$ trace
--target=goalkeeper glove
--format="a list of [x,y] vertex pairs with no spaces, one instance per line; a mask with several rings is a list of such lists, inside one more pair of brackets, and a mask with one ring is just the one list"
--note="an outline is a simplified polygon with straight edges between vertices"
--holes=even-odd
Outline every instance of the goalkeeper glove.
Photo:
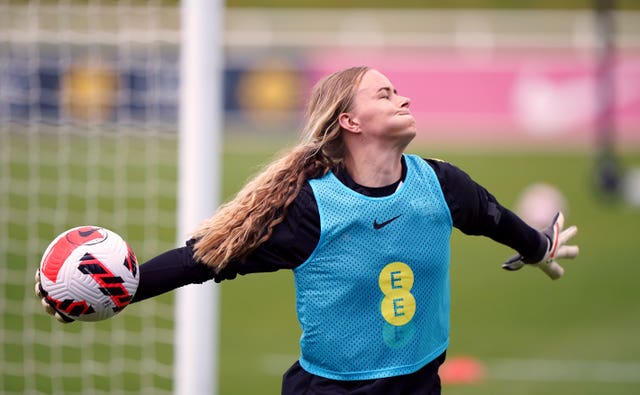
[[40,299],[42,306],[46,313],[55,317],[59,322],[63,323],[67,323],[74,322],[75,320],[65,315],[59,311],[54,307],[53,303],[48,301],[47,296],[48,295],[47,291],[42,288],[40,278],[40,271],[41,270],[37,269],[35,275],[35,292],[36,296]]
[[577,234],[577,226],[571,226],[563,231],[564,221],[564,215],[559,211],[555,216],[550,226],[542,230],[542,234],[547,238],[547,251],[543,258],[538,262],[525,262],[522,255],[514,255],[501,265],[503,269],[513,271],[518,270],[526,264],[530,264],[539,268],[553,280],[559,279],[564,273],[563,267],[558,264],[556,259],[563,258],[575,258],[579,252],[578,246],[572,245],[565,245],[565,243]]

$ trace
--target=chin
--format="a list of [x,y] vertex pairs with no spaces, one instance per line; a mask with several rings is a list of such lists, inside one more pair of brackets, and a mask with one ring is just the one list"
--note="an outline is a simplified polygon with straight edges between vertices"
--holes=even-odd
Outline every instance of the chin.
[[403,134],[402,139],[403,145],[406,146],[414,139],[416,135],[416,131],[412,129],[412,130],[406,132],[408,133]]
[[417,129],[415,125],[415,124],[408,128],[406,135],[407,134],[412,140],[417,134]]

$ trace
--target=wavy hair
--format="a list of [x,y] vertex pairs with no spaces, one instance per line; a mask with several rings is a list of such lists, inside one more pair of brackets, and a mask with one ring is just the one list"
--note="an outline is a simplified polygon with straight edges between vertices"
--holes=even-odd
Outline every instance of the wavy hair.
[[323,78],[313,88],[307,108],[305,125],[302,132],[302,139],[299,144],[267,166],[243,187],[232,200],[220,207],[216,213],[197,228],[193,235],[196,241],[194,247],[194,258],[213,267],[218,271],[225,267],[229,261],[242,258],[271,237],[274,227],[283,221],[289,206],[300,192],[302,186],[306,180],[319,177],[343,162],[345,150],[338,118],[340,114],[350,110],[356,90],[363,76],[370,68],[362,66],[341,70]]

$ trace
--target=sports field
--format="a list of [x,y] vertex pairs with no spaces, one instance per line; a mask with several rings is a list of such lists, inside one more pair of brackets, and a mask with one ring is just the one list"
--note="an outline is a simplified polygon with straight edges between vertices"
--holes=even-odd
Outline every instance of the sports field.
[[[593,189],[594,162],[591,154],[584,152],[475,152],[434,149],[416,143],[409,151],[451,161],[468,172],[474,179],[488,188],[505,205],[512,206],[523,188],[533,182],[544,181],[559,186],[570,202],[566,222],[578,224],[580,231],[575,240],[582,248],[578,260],[566,262],[564,279],[553,282],[537,270],[527,268],[511,274],[500,269],[500,263],[512,253],[509,249],[482,238],[465,236],[455,231],[452,242],[452,323],[450,361],[462,356],[472,357],[485,368],[482,376],[475,384],[445,383],[446,395],[472,394],[476,395],[517,394],[553,395],[558,394],[596,394],[621,395],[640,394],[640,302],[637,284],[640,273],[640,209],[598,198]],[[298,326],[296,322],[292,276],[288,271],[242,277],[221,285],[220,395],[279,394],[280,376],[297,357]],[[230,197],[257,168],[289,142],[230,138],[225,146],[224,163],[224,197]],[[16,182],[27,157],[38,155],[18,152],[28,146],[23,139],[4,135],[3,142],[11,144],[10,156],[20,162],[2,167],[12,173],[12,181],[2,185],[30,185],[28,179]],[[158,249],[172,243],[171,224],[167,223],[165,228],[156,230],[124,229],[127,234],[161,238]],[[169,190],[177,172],[171,165],[172,140],[160,143],[159,152],[167,158],[165,185]],[[8,302],[24,296],[26,303],[38,304],[21,286],[3,286],[3,295]],[[4,260],[13,261],[12,270],[32,271],[33,264],[11,251],[3,251]],[[4,198],[3,218],[12,218],[7,211],[29,209],[14,191],[11,198]],[[20,318],[2,307],[2,322],[28,331],[31,320],[19,323]],[[144,156],[126,169],[131,182],[144,179]],[[132,204],[144,211],[144,202],[137,198],[129,202],[100,202],[104,210],[114,211]],[[113,179],[119,173],[109,170],[107,152],[117,153],[103,141],[101,174]],[[9,393],[22,385],[17,377],[4,371],[1,389]],[[621,156],[624,166],[640,166],[640,151],[631,151]],[[4,339],[2,348],[3,358],[20,359],[9,354],[14,350],[21,351],[28,347],[12,344]],[[38,173],[44,180],[50,174],[52,186],[61,170],[42,168]],[[29,238],[5,223],[1,229],[11,229],[13,239]],[[68,332],[82,337],[82,324],[76,323]],[[144,303],[122,313],[136,315]],[[62,330],[56,324],[51,327],[52,339]],[[128,157],[135,156],[135,143],[130,143]],[[158,351],[158,359],[167,359],[166,349]],[[170,208],[176,203],[170,199],[160,203]],[[171,326],[170,316],[157,322]],[[46,198],[35,200],[56,207]],[[80,153],[88,147],[84,145],[76,147]],[[28,348],[36,356],[39,347]],[[141,260],[150,258],[152,254],[142,254]],[[43,328],[42,317],[35,323]],[[82,200],[73,203],[82,209]],[[162,298],[171,304],[171,295]],[[44,228],[43,235],[52,229]],[[32,283],[23,286],[30,290]]]

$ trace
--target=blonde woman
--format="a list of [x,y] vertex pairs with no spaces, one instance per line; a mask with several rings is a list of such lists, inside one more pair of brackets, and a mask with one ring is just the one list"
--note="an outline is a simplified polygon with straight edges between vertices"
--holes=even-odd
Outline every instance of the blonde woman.
[[[518,269],[526,263],[549,266],[556,258],[577,256],[577,247],[563,245],[575,232],[575,226],[562,232],[562,216],[550,220],[553,225],[541,232],[528,226],[458,168],[448,163],[403,153],[416,134],[416,124],[410,110],[410,100],[400,95],[386,76],[373,68],[356,67],[337,72],[319,81],[311,95],[302,142],[254,178],[236,196],[199,227],[184,247],[168,251],[141,265],[140,283],[134,301],[143,300],[191,283],[228,280],[244,274],[292,269],[295,279],[298,316],[302,331],[300,359],[284,374],[282,394],[440,394],[439,366],[443,363],[449,340],[449,246],[453,226],[467,234],[484,235],[519,252],[502,266],[510,270]],[[47,309],[59,319],[68,321],[63,312]]]

